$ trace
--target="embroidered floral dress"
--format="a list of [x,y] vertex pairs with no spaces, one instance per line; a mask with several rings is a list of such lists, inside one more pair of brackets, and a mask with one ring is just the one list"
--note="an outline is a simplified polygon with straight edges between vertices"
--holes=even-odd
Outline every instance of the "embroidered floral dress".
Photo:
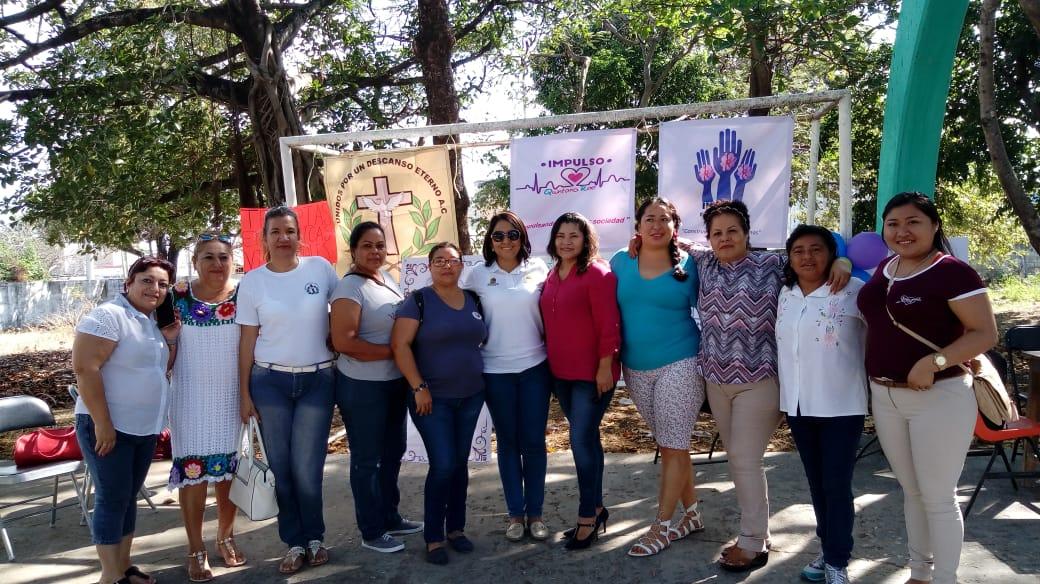
[[237,464],[237,442],[240,427],[237,361],[239,329],[235,322],[237,289],[226,300],[216,303],[201,302],[195,298],[188,282],[178,282],[173,289],[176,309],[182,320],[182,328],[173,375],[170,421],[173,453],[173,463],[169,483],[170,490],[184,486],[231,479]]

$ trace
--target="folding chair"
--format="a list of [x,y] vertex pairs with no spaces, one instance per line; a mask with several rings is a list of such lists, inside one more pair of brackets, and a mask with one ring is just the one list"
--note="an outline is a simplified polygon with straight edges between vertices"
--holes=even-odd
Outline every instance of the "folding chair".
[[[1040,471],[1017,471],[1013,470],[1004,449],[1004,444],[1009,441],[1016,443],[1020,441],[1032,448],[1032,455],[1040,461],[1040,452],[1037,440],[1040,435],[1040,423],[1022,416],[1018,421],[1008,423],[1007,428],[996,430],[988,428],[980,413],[977,417],[974,433],[977,440],[991,445],[990,458],[985,470],[979,480],[964,511],[964,517],[967,518],[985,480],[989,478],[1006,478],[1010,480],[1013,487],[1017,492],[1018,486],[1016,478],[1040,478]],[[1005,472],[996,472],[990,471],[998,457],[1003,461]],[[1024,449],[1024,456],[1029,456],[1028,449]],[[968,455],[977,454],[973,452]]]
[[1021,412],[1025,410],[1029,393],[1027,378],[1021,387],[1015,369],[1015,354],[1024,351],[1040,351],[1040,326],[1035,325],[1011,327],[1005,334],[1004,345],[1007,352],[1007,360],[1008,370],[1010,374],[1012,398],[1016,400]]
[[[81,460],[61,461],[30,467],[18,467],[13,460],[0,460],[0,490],[36,481],[54,478],[53,493],[21,500],[0,506],[0,510],[50,497],[51,501],[49,508],[27,512],[5,518],[0,512],[0,535],[9,561],[15,561],[15,554],[6,527],[7,522],[50,512],[50,527],[55,525],[57,509],[78,504],[83,515],[87,514],[86,499],[86,480],[81,487],[76,475],[86,467]],[[38,398],[30,396],[0,397],[0,432],[34,429],[54,425],[55,421],[52,413],[47,403]],[[76,501],[58,504],[58,487],[60,479],[67,475],[75,489]]]

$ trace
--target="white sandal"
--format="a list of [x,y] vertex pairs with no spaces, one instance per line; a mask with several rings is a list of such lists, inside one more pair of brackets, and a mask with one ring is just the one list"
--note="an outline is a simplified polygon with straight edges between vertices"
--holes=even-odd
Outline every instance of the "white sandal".
[[670,541],[678,541],[688,536],[693,533],[703,531],[705,527],[702,517],[697,509],[699,501],[696,501],[684,510],[685,512],[675,527],[670,527],[668,531],[668,537]]
[[650,527],[650,528],[627,552],[629,556],[636,557],[648,557],[658,554],[669,546],[671,542],[668,535],[670,520],[659,520]]

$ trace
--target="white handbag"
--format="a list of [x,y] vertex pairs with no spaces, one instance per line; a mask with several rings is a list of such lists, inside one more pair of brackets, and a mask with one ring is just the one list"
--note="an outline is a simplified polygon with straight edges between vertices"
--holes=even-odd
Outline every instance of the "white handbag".
[[[240,445],[239,460],[230,491],[230,500],[253,521],[261,521],[277,516],[279,509],[276,499],[274,474],[269,467],[268,458],[256,418],[251,416],[248,424],[242,424],[239,441]],[[256,459],[253,444],[255,439],[263,460]]]

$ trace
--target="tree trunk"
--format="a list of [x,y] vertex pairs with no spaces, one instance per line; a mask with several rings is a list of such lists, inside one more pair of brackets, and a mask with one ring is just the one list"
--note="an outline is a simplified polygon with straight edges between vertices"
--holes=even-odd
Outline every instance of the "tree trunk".
[[995,110],[994,55],[995,18],[1001,0],[984,0],[980,12],[979,34],[980,38],[979,83],[980,115],[982,127],[994,169],[1003,189],[1022,225],[1034,250],[1040,253],[1040,216],[1017,177],[1005,147]]
[[[228,0],[229,20],[236,29],[236,34],[242,41],[245,51],[246,63],[252,81],[248,99],[248,111],[253,131],[252,140],[257,156],[262,187],[268,207],[284,204],[286,195],[283,186],[279,138],[304,134],[303,127],[298,115],[283,65],[281,50],[273,37],[273,25],[256,0]],[[314,155],[294,151],[293,162],[298,205],[310,201],[307,180]]]
[[[748,34],[750,49],[749,98],[771,96],[772,92],[773,65],[767,50],[768,35],[766,27],[756,22],[748,21]],[[768,116],[770,111],[769,107],[749,110],[749,116]]]
[[1040,37],[1040,0],[1019,0],[1019,4],[1025,14]]
[[[455,37],[450,20],[449,10],[445,0],[417,0],[417,31],[413,40],[415,54],[421,66],[422,78],[428,105],[428,121],[431,125],[455,123],[459,121],[459,100],[454,81],[454,73],[451,64],[455,42]],[[449,168],[454,178],[454,200],[460,247],[464,254],[472,253],[468,222],[468,211],[470,203],[464,180],[460,152],[457,148],[449,151]],[[457,143],[458,135],[434,137],[434,144]]]

